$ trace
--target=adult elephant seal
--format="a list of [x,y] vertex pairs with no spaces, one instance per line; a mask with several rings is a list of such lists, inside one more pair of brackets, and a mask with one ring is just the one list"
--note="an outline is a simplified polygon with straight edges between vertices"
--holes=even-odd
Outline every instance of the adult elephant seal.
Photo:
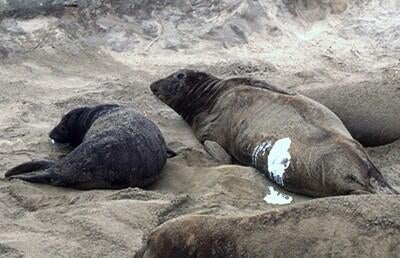
[[135,258],[167,258],[178,257],[195,258],[199,257],[216,258],[240,258],[289,257],[398,257],[400,250],[400,201],[397,196],[389,195],[352,195],[354,196],[337,197],[314,200],[290,206],[258,215],[245,217],[224,217],[192,215],[170,220],[153,230],[143,248],[136,254]]
[[400,87],[392,83],[372,82],[360,82],[355,84],[337,85],[330,87],[316,87],[300,89],[301,93],[321,103],[333,111],[343,122],[353,137],[365,146],[377,146],[390,143],[400,138]]
[[381,187],[390,191],[394,191],[387,183],[381,174],[372,163],[362,146],[354,140],[337,116],[324,106],[300,94],[290,93],[261,81],[245,78],[237,78],[222,80],[206,73],[189,70],[181,70],[152,84],[151,89],[156,96],[175,110],[191,125],[198,139],[204,144],[209,153],[219,160],[229,161],[230,157],[242,164],[253,166],[264,173],[275,182],[290,191],[315,197],[375,192],[369,180],[372,177],[376,179]]
[[33,161],[22,164],[8,171],[5,176],[9,178],[15,178],[33,182],[82,189],[96,189],[108,188],[115,189],[129,187],[144,187],[156,181],[159,177],[167,157],[167,150],[165,141],[159,129],[154,123],[135,111],[116,105],[100,105],[93,107],[83,107],[75,109],[66,114],[58,125],[51,131],[50,136],[54,141],[62,143],[69,143],[77,148],[58,161]]

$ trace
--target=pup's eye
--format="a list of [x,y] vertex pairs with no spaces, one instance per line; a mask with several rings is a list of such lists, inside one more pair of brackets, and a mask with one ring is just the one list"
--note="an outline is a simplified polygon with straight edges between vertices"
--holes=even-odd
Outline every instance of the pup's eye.
[[184,79],[185,78],[185,74],[183,73],[178,73],[176,76],[177,79],[180,80]]

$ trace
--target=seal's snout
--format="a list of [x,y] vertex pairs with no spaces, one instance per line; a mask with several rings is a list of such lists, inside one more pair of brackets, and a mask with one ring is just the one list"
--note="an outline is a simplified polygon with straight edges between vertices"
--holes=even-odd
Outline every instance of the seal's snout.
[[49,134],[49,138],[56,143],[67,143],[68,141],[68,136],[65,130],[61,130],[57,127],[56,126]]
[[158,87],[157,82],[155,82],[151,84],[150,87],[150,88],[154,95],[157,95],[158,93]]
[[48,138],[50,138],[52,143],[58,142],[57,141],[57,137],[56,137],[54,132],[52,131],[51,131],[48,136],[50,137]]
[[57,134],[54,129],[49,133],[49,138],[51,139],[52,143],[59,142],[59,140],[57,136]]

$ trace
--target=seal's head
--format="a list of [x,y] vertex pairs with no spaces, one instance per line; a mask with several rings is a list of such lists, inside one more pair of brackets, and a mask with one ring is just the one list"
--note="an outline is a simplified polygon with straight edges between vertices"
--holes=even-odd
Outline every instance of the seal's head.
[[82,137],[81,136],[81,129],[79,121],[82,115],[88,108],[86,107],[82,107],[73,110],[64,115],[58,125],[50,132],[49,137],[53,140],[58,143],[64,143],[79,144],[78,141],[80,141]]
[[63,116],[59,124],[50,132],[49,136],[54,142],[61,143],[68,143],[74,146],[79,145],[82,141],[85,135],[94,121],[104,113],[110,110],[118,109],[120,105],[112,104],[103,104],[92,107],[82,107],[74,109],[69,112]]
[[181,102],[186,100],[191,95],[197,93],[197,96],[201,95],[201,91],[196,91],[196,89],[201,90],[202,86],[206,86],[207,82],[210,82],[214,80],[218,80],[217,78],[209,74],[203,72],[185,69],[181,69],[165,78],[159,80],[151,84],[150,88],[155,95],[161,100],[168,105],[174,108]]
[[165,78],[152,83],[150,87],[153,93],[162,101],[172,108],[184,118],[190,124],[194,117],[211,106],[216,92],[218,92],[218,87],[213,87],[221,80],[209,74],[203,72],[185,69],[181,69]]

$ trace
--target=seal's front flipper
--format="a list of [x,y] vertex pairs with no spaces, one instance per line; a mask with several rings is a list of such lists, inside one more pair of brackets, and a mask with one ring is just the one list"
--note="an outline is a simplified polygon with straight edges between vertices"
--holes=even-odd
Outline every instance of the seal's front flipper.
[[44,170],[49,168],[55,164],[55,162],[54,161],[44,160],[38,160],[36,161],[32,161],[24,163],[21,164],[9,170],[5,173],[5,177],[9,177],[12,176],[31,172],[40,170]]
[[204,145],[205,149],[214,159],[220,163],[225,164],[230,164],[232,163],[232,159],[230,155],[225,151],[223,147],[218,144],[218,143],[214,141],[206,140],[205,142],[204,140]]
[[42,171],[38,171],[21,174],[15,175],[8,177],[11,179],[19,179],[30,182],[35,183],[49,184],[51,185],[60,186],[64,185],[63,182],[63,178],[59,175],[55,173],[48,170],[44,170]]

